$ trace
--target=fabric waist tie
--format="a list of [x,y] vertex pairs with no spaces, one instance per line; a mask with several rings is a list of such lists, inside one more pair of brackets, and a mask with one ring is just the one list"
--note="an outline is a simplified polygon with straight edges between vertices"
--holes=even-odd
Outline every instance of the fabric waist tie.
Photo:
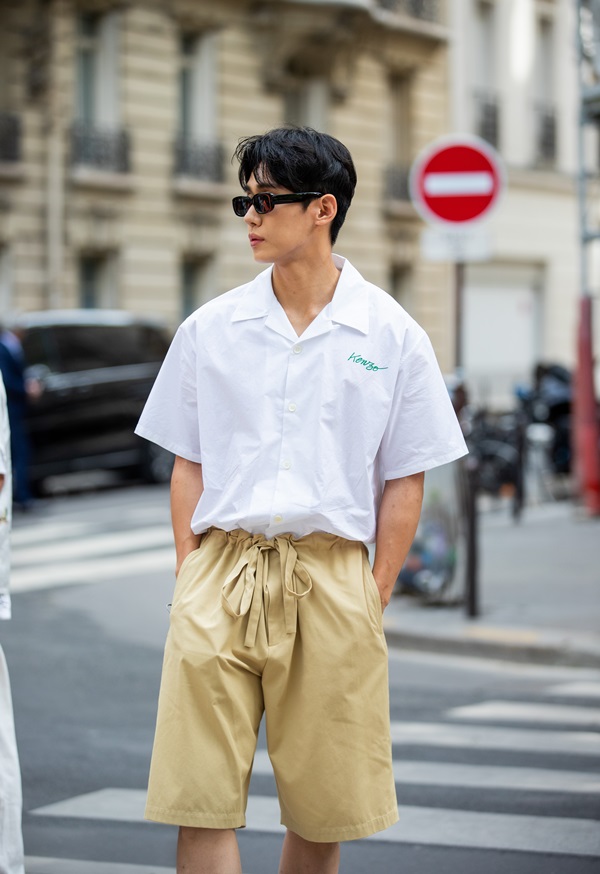
[[[312,579],[299,558],[295,548],[287,537],[276,537],[272,540],[256,539],[258,535],[252,538],[250,546],[240,559],[222,587],[221,599],[224,609],[231,617],[238,618],[248,614],[248,622],[244,643],[245,647],[253,647],[256,642],[259,623],[269,599],[268,587],[269,565],[269,555],[274,552],[278,553],[281,570],[283,605],[283,619],[286,634],[295,633],[297,625],[298,599],[305,597],[312,590]],[[270,631],[276,630],[269,628],[273,619],[269,616],[265,616],[267,631],[270,641],[272,637]],[[277,618],[275,614],[273,621],[277,624]]]

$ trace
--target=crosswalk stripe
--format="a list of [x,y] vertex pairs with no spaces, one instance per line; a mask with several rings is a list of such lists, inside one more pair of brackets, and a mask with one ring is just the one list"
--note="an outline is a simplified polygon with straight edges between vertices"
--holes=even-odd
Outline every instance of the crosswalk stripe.
[[587,698],[600,698],[600,682],[586,681],[578,681],[552,686],[545,690],[545,694],[569,697],[569,696]]
[[13,592],[39,590],[59,586],[97,583],[153,571],[169,573],[174,577],[175,560],[173,547],[169,547],[137,553],[108,558],[96,558],[54,567],[17,568],[11,577],[11,588]]
[[[400,805],[399,810],[400,822],[368,839],[385,842],[545,853],[579,856],[600,856],[600,831],[596,822],[582,819],[487,813],[450,809],[432,808]],[[142,820],[145,795],[144,791],[108,788],[30,811],[38,815],[135,822]],[[248,802],[247,827],[251,832],[280,833],[285,829],[279,822],[279,803],[276,797],[251,795]]]
[[583,725],[592,727],[600,726],[600,708],[591,708],[574,706],[537,703],[502,701],[486,701],[477,704],[457,707],[448,710],[446,715],[452,718],[473,720],[484,720],[505,722],[520,721],[542,723],[559,723]]
[[549,753],[583,756],[600,756],[600,735],[591,732],[557,731],[541,731],[530,729],[503,728],[475,725],[461,725],[445,723],[391,722],[392,742],[397,745],[427,746],[490,750],[507,750],[516,752]]
[[46,857],[37,857],[27,856],[25,860],[25,866],[27,874],[175,874],[175,869],[153,865],[137,865],[114,862],[105,862],[63,859]]
[[[600,775],[576,771],[473,765],[438,762],[408,761],[394,759],[393,765],[395,781],[399,784],[426,785],[477,788],[560,792],[565,793],[600,793]],[[267,751],[262,749],[256,751],[253,769],[253,775],[271,776],[273,772]]]
[[139,551],[147,547],[166,546],[173,545],[173,533],[164,526],[154,526],[132,532],[128,530],[108,533],[96,533],[94,537],[79,538],[74,541],[61,540],[39,546],[30,544],[27,549],[17,551],[13,559],[13,569],[63,560],[69,563],[80,558],[88,558],[121,552],[125,549]]
[[92,522],[56,521],[44,520],[43,524],[20,528],[15,526],[11,532],[11,540],[14,552],[19,552],[24,548],[32,544],[41,545],[52,543],[59,539],[67,542],[83,536],[93,536],[97,530]]

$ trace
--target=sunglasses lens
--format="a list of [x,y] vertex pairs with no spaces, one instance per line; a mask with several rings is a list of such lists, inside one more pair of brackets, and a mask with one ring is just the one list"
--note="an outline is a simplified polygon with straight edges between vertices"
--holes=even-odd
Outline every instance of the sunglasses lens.
[[268,213],[274,208],[274,204],[272,200],[272,196],[268,193],[254,195],[253,204],[257,213],[262,214]]
[[234,213],[239,217],[244,217],[248,211],[250,207],[251,203],[251,199],[247,197],[241,196],[233,198],[232,202]]

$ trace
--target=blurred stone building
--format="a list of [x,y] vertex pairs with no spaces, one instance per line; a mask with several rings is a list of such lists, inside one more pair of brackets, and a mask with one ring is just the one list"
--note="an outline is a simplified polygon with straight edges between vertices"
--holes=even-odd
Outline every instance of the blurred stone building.
[[[467,265],[463,316],[464,366],[473,395],[478,401],[505,408],[511,401],[515,382],[531,379],[534,363],[555,361],[570,367],[574,365],[578,299],[581,292],[580,265],[581,256],[577,193],[579,96],[576,0],[451,0],[449,22],[452,34],[450,73],[453,130],[478,134],[498,149],[507,169],[507,191],[489,223],[492,241],[490,261]],[[591,180],[590,205],[595,198],[596,223],[600,225],[599,135],[591,129],[585,136],[586,170]],[[600,289],[600,259],[591,269],[591,284],[597,298]],[[600,348],[600,319],[596,319],[596,348]]]
[[443,0],[220,0],[0,0],[0,304],[3,312],[54,307],[119,307],[163,317],[172,325],[207,299],[250,278],[256,271],[243,225],[231,211],[230,198],[238,192],[236,170],[229,158],[239,138],[286,122],[308,124],[337,136],[349,146],[356,160],[359,182],[355,200],[336,248],[373,281],[392,292],[429,330],[443,369],[453,366],[453,300],[449,265],[426,263],[419,258],[419,222],[408,200],[407,171],[414,156],[425,144],[448,130],[448,10]]

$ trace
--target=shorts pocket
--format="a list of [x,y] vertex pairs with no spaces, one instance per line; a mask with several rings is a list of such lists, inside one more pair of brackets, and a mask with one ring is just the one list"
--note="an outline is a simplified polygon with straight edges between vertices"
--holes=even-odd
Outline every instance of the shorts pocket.
[[171,614],[178,603],[189,586],[194,580],[194,575],[187,572],[190,564],[201,548],[202,544],[198,548],[187,554],[180,567],[176,578],[171,607]]
[[369,617],[374,628],[378,633],[383,633],[383,613],[380,594],[366,553],[363,557],[363,585]]

